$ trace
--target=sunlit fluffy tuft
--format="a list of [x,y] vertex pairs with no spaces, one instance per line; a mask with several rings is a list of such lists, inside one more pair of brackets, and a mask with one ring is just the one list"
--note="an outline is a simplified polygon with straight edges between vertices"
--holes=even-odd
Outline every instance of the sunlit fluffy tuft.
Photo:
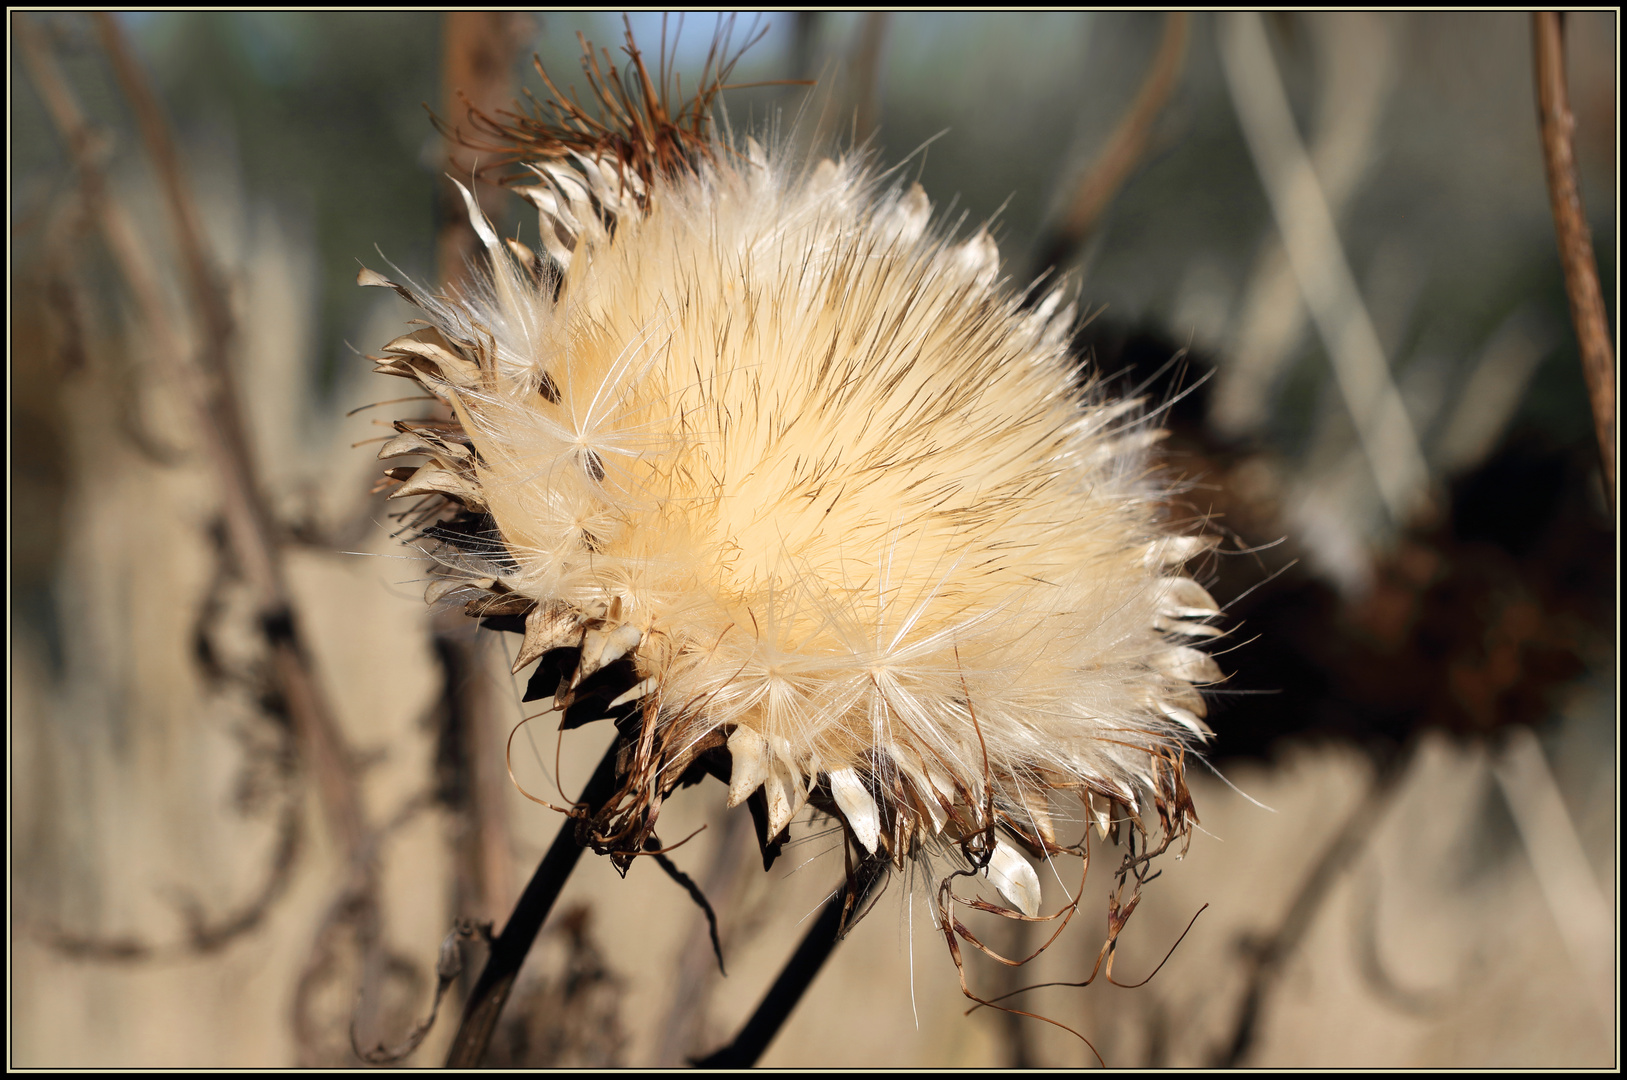
[[[468,299],[409,296],[433,324],[386,346],[381,370],[413,378],[450,406],[453,423],[402,422],[381,457],[422,454],[426,465],[392,470],[397,497],[435,496],[422,512],[445,569],[430,595],[464,600],[472,613],[526,618],[522,665],[542,658],[561,672],[554,703],[565,714],[614,668],[622,679],[596,701],[635,732],[614,820],[596,833],[604,847],[631,852],[652,832],[662,798],[695,763],[722,762],[731,806],[753,801],[765,849],[806,802],[840,817],[858,848],[899,861],[997,824],[1032,853],[1057,844],[1053,821],[1156,809],[1166,831],[1185,832],[1194,819],[1182,775],[1183,745],[1203,736],[1201,686],[1221,676],[1194,641],[1214,634],[1215,602],[1178,568],[1208,543],[1167,534],[1158,520],[1164,494],[1147,452],[1158,435],[1134,402],[1106,402],[1081,383],[1067,344],[1075,313],[1056,291],[1025,308],[1001,280],[997,249],[985,231],[958,241],[933,224],[923,190],[879,181],[850,159],[797,168],[749,142],[678,174],[643,178],[608,155],[540,165],[524,196],[537,206],[544,242],[535,250],[499,238],[470,205],[492,260],[486,287]],[[1037,910],[1039,886],[1030,867],[1003,841],[988,873],[1018,908]]]

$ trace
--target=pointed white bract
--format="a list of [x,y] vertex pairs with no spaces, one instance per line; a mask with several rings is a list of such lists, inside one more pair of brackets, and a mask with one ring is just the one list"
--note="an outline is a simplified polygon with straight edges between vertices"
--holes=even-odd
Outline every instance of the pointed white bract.
[[467,587],[467,583],[459,579],[442,578],[431,581],[425,591],[426,604],[435,605],[452,592]]
[[1163,593],[1159,607],[1160,614],[1177,618],[1201,618],[1218,614],[1219,607],[1205,589],[1194,580],[1184,577],[1162,578]]
[[458,474],[449,470],[431,467],[425,467],[419,469],[399,487],[390,493],[390,499],[440,495],[450,497],[474,509],[484,509],[478,488],[465,484]]
[[1048,800],[1042,792],[1032,792],[1025,794],[1021,801],[1021,806],[1028,820],[1020,824],[1026,825],[1025,831],[1035,834],[1044,843],[1054,845],[1057,841],[1055,826]]
[[771,839],[779,836],[808,799],[809,791],[805,784],[802,771],[793,761],[793,753],[789,741],[782,735],[769,735],[768,740],[769,749],[768,775],[764,785],[768,810],[767,836]]
[[727,806],[732,809],[742,803],[769,778],[769,747],[766,739],[749,727],[738,725],[729,735],[726,743],[731,759],[730,789]]
[[1159,705],[1161,710],[1165,715],[1179,723],[1201,739],[1206,739],[1213,733],[1208,727],[1195,713],[1170,703],[1161,701]]
[[1013,847],[1003,840],[998,840],[984,870],[985,875],[1001,894],[1025,915],[1034,916],[1038,914],[1041,906],[1041,889],[1038,877],[1031,864]]
[[556,605],[537,605],[526,618],[524,636],[521,647],[512,666],[512,673],[517,673],[549,650],[564,646],[577,637],[579,627],[576,618],[565,609]]
[[992,286],[998,274],[999,264],[998,250],[992,238],[985,229],[981,229],[974,237],[953,250],[952,265],[962,279],[972,282],[978,290],[986,290]]
[[1112,826],[1111,809],[1111,801],[1105,796],[1087,789],[1085,796],[1086,803],[1092,819],[1098,830],[1099,835],[1104,839],[1108,836]]
[[856,838],[867,853],[875,854],[878,848],[880,833],[880,822],[876,804],[856,771],[852,768],[834,769],[829,775],[832,796]]
[[1218,682],[1222,673],[1213,659],[1201,651],[1185,646],[1173,646],[1155,655],[1151,660],[1154,666],[1174,678],[1193,684]]

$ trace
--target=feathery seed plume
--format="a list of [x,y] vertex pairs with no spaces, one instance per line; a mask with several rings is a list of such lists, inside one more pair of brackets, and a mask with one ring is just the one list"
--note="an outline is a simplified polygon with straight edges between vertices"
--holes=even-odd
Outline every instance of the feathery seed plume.
[[856,855],[900,865],[935,854],[969,859],[1024,916],[1040,911],[1041,885],[1029,857],[1082,849],[1059,838],[1059,824],[1080,819],[1108,834],[1125,818],[1141,833],[1152,809],[1165,837],[1185,837],[1196,819],[1183,776],[1184,748],[1207,737],[1201,688],[1222,676],[1197,643],[1216,634],[1217,603],[1181,567],[1212,541],[1168,531],[1159,518],[1165,492],[1148,456],[1159,434],[1134,401],[1110,401],[1079,381],[1067,347],[1075,313],[1058,288],[1027,308],[1002,283],[998,250],[986,230],[959,241],[933,220],[925,191],[875,174],[853,157],[805,163],[713,128],[708,109],[729,68],[718,61],[697,97],[672,113],[629,36],[624,71],[586,51],[598,116],[558,92],[530,114],[475,115],[476,131],[526,170],[513,187],[538,210],[539,245],[501,239],[464,190],[491,267],[469,295],[431,296],[364,269],[361,284],[390,286],[424,311],[420,327],[384,346],[377,370],[412,379],[447,407],[449,419],[401,420],[379,457],[423,459],[388,471],[394,499],[418,500],[409,519],[440,564],[427,598],[524,629],[515,671],[537,663],[528,696],[550,698],[564,726],[611,716],[626,734],[615,796],[582,832],[593,847],[625,862],[646,847],[668,794],[709,769],[728,782],[728,806],[750,805],[767,859],[805,804],[840,820]]

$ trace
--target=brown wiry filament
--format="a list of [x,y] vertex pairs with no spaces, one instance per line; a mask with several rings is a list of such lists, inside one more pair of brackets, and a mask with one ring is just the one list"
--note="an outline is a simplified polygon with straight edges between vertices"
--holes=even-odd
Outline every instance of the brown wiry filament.
[[[1043,954],[1061,935],[1081,903],[1090,859],[1089,826],[1080,842],[1066,847],[1026,835],[1003,813],[1002,826],[1047,853],[1073,853],[1082,859],[1080,886],[1072,900],[1050,916],[1032,916],[974,897],[962,897],[953,890],[956,877],[973,877],[987,865],[994,846],[994,823],[960,843],[970,868],[953,871],[938,883],[937,920],[957,970],[963,995],[975,1003],[968,1013],[984,1006],[1049,1023],[1079,1038],[1105,1067],[1094,1045],[1081,1033],[1050,1017],[999,1003],[1025,991],[1054,986],[1086,988],[1100,975],[1113,985],[1128,989],[1142,986],[1159,972],[1208,905],[1202,906],[1162,960],[1145,979],[1129,984],[1117,982],[1111,973],[1118,939],[1140,901],[1142,886],[1159,875],[1150,866],[1178,838],[1189,840],[1194,817],[1182,777],[1180,760],[1172,753],[1166,761],[1155,755],[1155,771],[1162,789],[1155,799],[1162,828],[1160,842],[1152,847],[1138,821],[1131,817],[1126,853],[1115,874],[1116,886],[1108,901],[1108,932],[1089,975],[1081,981],[1033,984],[990,998],[979,997],[969,986],[960,944],[961,939],[1000,964],[1019,968]],[[1048,938],[1028,955],[1016,960],[994,951],[952,913],[953,903],[1020,922],[1061,922]],[[1136,839],[1139,832],[1144,841],[1138,853]]]
[[[471,134],[431,114],[435,125],[448,140],[478,152],[500,155],[480,170],[487,173],[520,164],[568,160],[574,153],[594,161],[611,156],[623,172],[628,169],[648,186],[657,180],[694,172],[701,163],[714,161],[718,146],[710,111],[740,56],[768,31],[754,27],[743,46],[732,48],[733,17],[721,19],[706,58],[695,95],[683,101],[680,80],[668,71],[665,49],[653,78],[624,16],[626,67],[617,68],[608,49],[597,49],[579,33],[582,67],[595,108],[584,106],[575,93],[561,92],[536,56],[533,63],[550,97],[540,101],[527,90],[528,107],[487,113],[459,94],[467,107]],[[498,182],[509,183],[530,176],[524,172],[501,176]]]

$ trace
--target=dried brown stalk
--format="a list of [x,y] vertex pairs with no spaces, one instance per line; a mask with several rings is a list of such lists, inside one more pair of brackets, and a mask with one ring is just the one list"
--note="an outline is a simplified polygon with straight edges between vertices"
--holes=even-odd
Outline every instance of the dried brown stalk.
[[[390,961],[383,956],[373,863],[381,835],[367,827],[350,750],[315,675],[302,642],[282,560],[281,532],[263,496],[242,420],[231,365],[235,326],[226,287],[212,260],[193,198],[159,100],[116,21],[104,12],[95,16],[97,29],[153,165],[167,208],[186,295],[198,328],[197,352],[188,356],[160,289],[161,273],[126,209],[107,188],[96,135],[56,65],[48,43],[25,16],[14,20],[29,67],[51,119],[66,143],[80,174],[86,200],[120,272],[134,294],[160,358],[191,392],[204,453],[217,472],[227,541],[234,560],[255,593],[261,628],[270,652],[273,677],[294,729],[301,760],[315,779],[328,828],[344,852],[349,869],[297,987],[294,1020],[303,1060],[317,1064],[308,1012],[309,992],[331,965],[331,940],[337,928],[349,928],[361,948],[364,971],[379,975]],[[260,922],[281,888],[292,850],[287,832],[268,887],[246,908],[218,926],[193,918],[192,949],[216,949]],[[111,951],[126,959],[145,955],[138,943]]]
[[[470,113],[488,114],[500,109],[513,99],[513,70],[522,34],[515,22],[524,16],[497,11],[452,11],[443,16],[443,108],[455,125],[466,122]],[[455,140],[448,140],[449,175],[439,181],[440,223],[436,239],[438,276],[444,288],[461,287],[483,250],[452,177],[468,182],[486,162]],[[492,207],[488,205],[490,188],[470,185],[485,211],[492,217]]]
[[1282,919],[1270,935],[1245,942],[1250,975],[1230,1038],[1217,1051],[1214,1067],[1238,1067],[1254,1047],[1266,1000],[1341,875],[1363,851],[1385,807],[1389,806],[1415,755],[1418,743],[1414,739],[1382,760],[1368,788],[1307,872]]
[[803,9],[792,14],[792,37],[790,70],[794,79],[800,81],[811,81],[814,75],[815,49],[821,11]]
[[1040,245],[1040,257],[1033,269],[1041,273],[1064,262],[1082,244],[1145,155],[1154,123],[1167,103],[1178,80],[1187,45],[1189,17],[1185,11],[1166,14],[1160,44],[1142,86],[1098,158],[1074,192],[1062,221]]
[[[120,249],[120,262],[139,261],[143,253],[127,214],[103,197],[105,182],[102,170],[108,148],[108,138],[85,119],[33,23],[21,18],[17,22],[18,40],[27,43],[21,51],[31,80],[52,121],[67,142],[81,182],[51,199],[55,205],[46,218],[44,248],[48,268],[44,300],[59,334],[58,351],[64,370],[76,371],[85,363],[90,302],[76,269],[84,235],[99,226],[109,238],[109,248]],[[181,455],[176,445],[149,428],[143,417],[134,367],[115,352],[111,357],[119,424],[135,448],[147,459],[159,465],[173,465]],[[152,338],[160,362],[179,357],[180,351],[152,273],[131,279],[138,307],[156,313]],[[19,223],[19,233],[27,228],[26,220]]]
[[66,145],[77,172],[86,210],[96,221],[111,254],[133,295],[154,346],[152,353],[164,363],[178,367],[185,354],[159,284],[159,273],[125,206],[108,192],[103,165],[106,152],[107,137],[90,124],[62,73],[49,42],[30,17],[18,16],[12,22],[24,65],[54,127]]
[[314,675],[300,639],[281,558],[279,532],[260,490],[240,413],[230,364],[234,323],[225,286],[208,255],[202,227],[161,106],[113,16],[99,12],[95,22],[156,171],[168,208],[189,296],[201,329],[201,344],[190,378],[208,459],[218,471],[228,538],[238,564],[258,596],[263,628],[272,651],[274,671],[301,745],[302,755],[316,777],[328,824],[352,858],[364,845],[365,827],[348,748]]
[[1615,365],[1611,333],[1597,273],[1596,260],[1578,186],[1573,140],[1575,121],[1568,99],[1562,17],[1558,12],[1533,13],[1533,46],[1540,129],[1551,204],[1570,306],[1589,395],[1604,474],[1604,484],[1612,509],[1615,504]]
[[[460,805],[455,808],[464,818],[453,856],[457,867],[460,914],[487,922],[501,918],[519,894],[512,859],[510,830],[504,808],[507,784],[502,765],[501,703],[488,676],[482,642],[471,638],[465,617],[449,610],[435,619],[436,648],[442,659],[444,676],[443,703],[450,736],[458,741]],[[513,98],[513,69],[527,16],[494,11],[453,11],[443,19],[442,84],[446,114],[457,122],[501,108]],[[453,176],[468,182],[485,162],[453,138],[446,145],[450,174],[440,179],[441,220],[436,239],[438,276],[444,290],[459,291],[480,262],[482,249]],[[491,189],[470,184],[483,209],[494,216],[486,203]]]
[[[13,24],[31,78],[78,171],[86,209],[94,217],[117,267],[134,295],[156,355],[189,385],[198,386],[201,373],[190,361],[160,288],[160,272],[125,205],[109,190],[102,166],[106,138],[91,125],[59,68],[49,42],[28,17],[18,17]],[[219,467],[234,553],[261,593],[267,628],[292,622],[276,556],[274,527],[255,491],[242,483],[252,476],[229,382],[214,380],[200,387],[198,406],[209,459]],[[230,312],[200,246],[202,238],[158,106],[111,18],[102,14],[98,22],[159,169],[175,213],[179,246],[188,263],[189,278],[207,323],[203,363],[225,368],[231,329]],[[272,871],[262,890],[233,916],[213,924],[197,915],[190,917],[191,950],[213,950],[258,925],[287,882],[298,832],[285,821]],[[297,728],[316,733],[329,760],[337,762],[332,726],[325,706],[294,640],[274,644],[280,685]],[[105,959],[140,959],[170,951],[136,942],[95,943],[58,934],[57,941],[68,950]],[[332,822],[341,838],[349,841],[356,800],[342,792]],[[318,766],[319,776],[335,770]]]
[[888,29],[889,13],[885,11],[871,11],[862,16],[855,43],[851,65],[855,100],[855,143],[863,143],[874,135],[880,125],[882,92],[881,60]]

